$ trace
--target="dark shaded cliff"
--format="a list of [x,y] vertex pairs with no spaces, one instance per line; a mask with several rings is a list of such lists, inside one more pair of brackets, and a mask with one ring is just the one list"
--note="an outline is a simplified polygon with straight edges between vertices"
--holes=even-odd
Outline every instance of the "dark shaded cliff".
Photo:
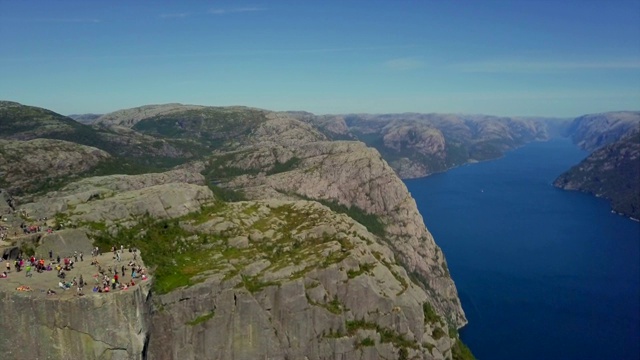
[[586,192],[609,200],[613,211],[636,219],[640,218],[640,112],[611,112],[609,113],[586,115],[575,119],[567,129],[567,133],[578,146],[588,150],[594,150],[588,157],[572,168],[558,177],[554,182],[554,186],[568,190],[574,190]]
[[580,163],[558,177],[554,182],[555,186],[568,190],[577,190],[590,193],[596,196],[604,198],[610,201],[613,211],[640,220],[640,132],[636,132],[596,150]]

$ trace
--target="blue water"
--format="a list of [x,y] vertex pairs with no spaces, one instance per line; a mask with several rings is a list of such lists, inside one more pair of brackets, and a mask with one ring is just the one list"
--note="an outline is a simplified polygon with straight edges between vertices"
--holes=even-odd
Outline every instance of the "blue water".
[[452,276],[456,283],[469,323],[460,334],[478,359],[640,359],[640,223],[611,213],[607,202],[586,194],[555,189],[551,184],[555,178],[587,155],[564,138],[546,142],[534,143],[508,153],[502,159],[465,166],[425,178],[405,181],[417,202],[426,224],[445,253]]

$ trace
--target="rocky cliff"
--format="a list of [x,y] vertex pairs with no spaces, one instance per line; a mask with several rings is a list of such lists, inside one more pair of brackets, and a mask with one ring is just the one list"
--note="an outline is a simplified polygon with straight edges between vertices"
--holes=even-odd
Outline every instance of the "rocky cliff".
[[14,290],[0,287],[1,308],[3,316],[3,327],[0,338],[0,349],[3,359],[110,359],[114,360],[137,359],[144,359],[146,337],[148,332],[148,315],[147,297],[150,289],[145,283],[129,291],[111,294],[107,296],[91,295],[80,297],[61,299],[56,296],[38,296],[31,292],[19,293]]
[[[331,141],[326,130],[287,114],[247,108],[185,108],[173,106],[126,111],[102,117],[115,123],[101,123],[111,135],[123,131],[172,144],[193,144],[187,149],[209,149],[209,154],[198,152],[198,160],[167,172],[132,175],[113,175],[72,180],[45,194],[18,198],[7,223],[10,234],[20,222],[32,223],[45,219],[55,229],[68,229],[49,235],[32,235],[10,239],[10,249],[46,253],[54,242],[56,251],[71,253],[87,237],[105,251],[115,244],[138,248],[152,273],[153,283],[148,293],[93,294],[65,299],[26,297],[0,285],[0,292],[9,300],[21,295],[28,300],[17,307],[39,307],[41,300],[53,305],[47,311],[73,313],[73,321],[55,318],[51,324],[40,311],[21,311],[4,301],[3,313],[19,313],[22,321],[42,331],[9,328],[0,346],[0,352],[11,351],[11,344],[23,344],[27,336],[56,334],[62,341],[37,345],[40,358],[165,359],[177,358],[230,359],[348,359],[463,358],[471,355],[458,339],[457,328],[467,323],[443,255],[426,228],[406,187],[376,150],[354,141]],[[91,318],[92,306],[121,319],[125,326],[116,339],[106,340],[115,325],[101,317]],[[124,300],[130,312],[117,313]]]
[[555,180],[554,185],[563,189],[584,191],[609,200],[613,211],[640,220],[640,137],[637,133],[605,146],[595,151],[588,157]]

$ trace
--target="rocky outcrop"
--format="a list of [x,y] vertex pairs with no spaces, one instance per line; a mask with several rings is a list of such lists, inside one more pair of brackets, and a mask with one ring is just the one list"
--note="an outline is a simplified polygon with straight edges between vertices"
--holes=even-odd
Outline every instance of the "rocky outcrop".
[[[275,116],[261,126],[268,128],[278,128],[273,134],[291,134],[295,136],[263,136],[269,138],[255,139],[256,144],[271,144],[267,147],[247,146],[234,153],[227,154],[214,163],[222,169],[233,167],[246,174],[226,181],[229,186],[242,189],[251,198],[257,199],[276,198],[293,199],[301,196],[306,198],[323,200],[361,209],[364,213],[378,216],[384,224],[383,238],[389,243],[409,272],[414,273],[422,280],[424,286],[434,293],[436,310],[456,327],[464,325],[466,321],[458,299],[457,292],[449,274],[444,256],[428,231],[413,199],[403,183],[375,149],[369,148],[360,142],[312,141],[317,135],[307,135],[308,139],[299,142],[300,133],[308,125]],[[270,134],[258,128],[254,134]],[[290,167],[276,167],[276,165],[289,163]]]
[[209,246],[218,250],[209,265],[217,270],[210,275],[203,275],[201,283],[153,298],[155,310],[151,318],[149,353],[150,358],[219,359],[297,358],[318,359],[395,359],[402,350],[412,358],[439,359],[449,356],[456,339],[449,338],[447,325],[444,321],[425,318],[425,308],[431,308],[429,295],[411,282],[404,269],[395,262],[393,252],[361,225],[314,202],[291,202],[271,200],[236,204],[200,219],[193,225],[197,232],[224,237]]
[[569,190],[576,190],[590,193],[609,200],[613,211],[640,220],[640,131],[638,131],[596,150],[580,163],[558,177],[554,182],[554,186]]
[[168,218],[180,216],[198,209],[205,203],[212,199],[213,195],[209,189],[200,185],[204,182],[202,175],[181,170],[174,170],[169,172],[134,175],[116,175],[88,178],[70,184],[58,191],[52,192],[47,194],[19,207],[20,211],[32,218],[54,218],[58,213],[71,212],[66,218],[74,223],[89,222],[113,222],[129,220],[134,217],[149,214],[158,218]]

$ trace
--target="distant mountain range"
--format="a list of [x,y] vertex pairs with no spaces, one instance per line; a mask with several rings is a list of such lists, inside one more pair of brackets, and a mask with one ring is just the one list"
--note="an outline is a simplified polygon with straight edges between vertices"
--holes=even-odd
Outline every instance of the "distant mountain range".
[[513,118],[477,115],[435,114],[420,114],[412,113],[375,115],[367,114],[355,114],[335,116],[315,116],[309,113],[295,112],[290,115],[313,124],[322,130],[324,134],[334,139],[357,139],[377,149],[401,178],[416,178],[443,171],[467,163],[481,161],[500,157],[507,151],[529,142],[548,139],[550,129],[558,127],[562,120]]

